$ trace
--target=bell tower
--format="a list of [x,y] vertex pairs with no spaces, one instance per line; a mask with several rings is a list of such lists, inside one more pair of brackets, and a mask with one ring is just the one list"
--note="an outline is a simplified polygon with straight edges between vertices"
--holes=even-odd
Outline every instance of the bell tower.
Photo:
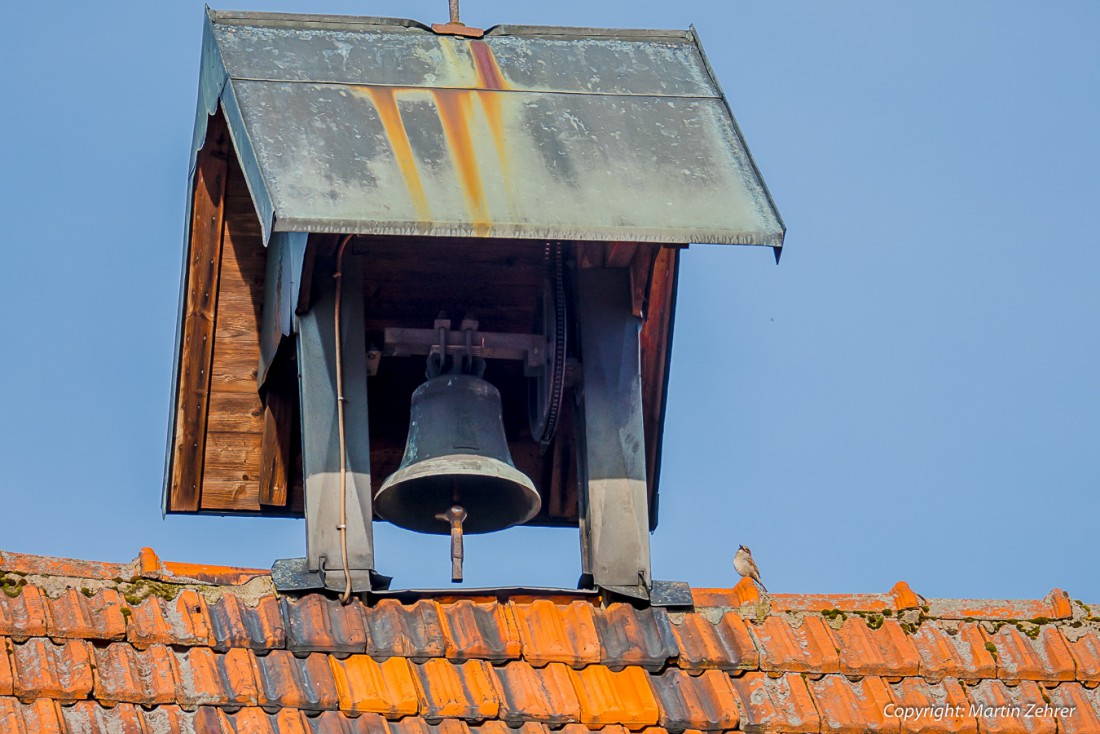
[[481,30],[454,23],[432,28],[407,20],[206,11],[194,138],[173,407],[164,491],[165,512],[305,517],[305,556],[276,561],[272,572],[279,589],[379,594],[392,584],[374,551],[372,523],[384,520],[415,532],[450,534],[452,578],[462,579],[462,536],[524,524],[577,527],[582,551],[581,586],[654,604],[676,589],[651,579],[649,534],[656,526],[661,443],[679,261],[688,244],[763,245],[780,252],[785,231],[694,32],[502,26]]

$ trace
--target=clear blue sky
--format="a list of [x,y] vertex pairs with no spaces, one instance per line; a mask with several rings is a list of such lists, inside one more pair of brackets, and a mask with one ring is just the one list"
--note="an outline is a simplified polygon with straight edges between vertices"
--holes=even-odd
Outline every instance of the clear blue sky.
[[[922,2],[619,2],[463,0],[466,22],[697,28],[789,230],[781,266],[764,249],[693,246],[684,256],[665,437],[660,526],[653,537],[655,577],[728,587],[735,579],[729,560],[740,542],[751,546],[771,590],[785,592],[878,592],[903,578],[924,596],[1041,598],[1054,586],[1100,602],[1100,236],[1095,219],[1100,195],[1100,8],[1096,3]],[[305,553],[301,521],[160,517],[159,504],[171,376],[189,146],[196,96],[203,3],[23,3],[7,7],[0,119],[0,214],[4,241],[0,280],[0,549],[124,562],[148,544],[168,559],[258,566]],[[517,530],[468,540],[467,576],[470,584],[575,584],[580,562],[575,531]],[[446,586],[449,571],[446,540],[377,526],[378,564],[402,586]],[[404,16],[430,22],[445,19],[446,1],[265,2],[235,2],[240,9]]]

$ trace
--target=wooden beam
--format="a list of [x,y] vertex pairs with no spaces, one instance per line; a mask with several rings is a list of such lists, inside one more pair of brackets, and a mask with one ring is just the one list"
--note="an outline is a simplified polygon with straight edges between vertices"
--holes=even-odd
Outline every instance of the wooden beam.
[[269,390],[265,400],[264,424],[259,482],[259,501],[261,505],[282,506],[287,505],[291,459],[291,436],[294,418],[294,402],[296,394],[288,395],[286,390]]
[[657,252],[653,266],[646,306],[646,318],[640,335],[643,400],[646,407],[645,430],[646,465],[649,484],[650,514],[650,530],[656,527],[657,514],[656,509],[662,440],[661,432],[666,399],[666,386],[671,352],[680,248],[664,247]]
[[179,386],[169,503],[169,511],[197,511],[200,505],[202,474],[214,338],[217,296],[224,232],[225,193],[229,139],[224,119],[219,111],[208,125],[206,142],[198,154],[192,203],[191,238],[179,373]]

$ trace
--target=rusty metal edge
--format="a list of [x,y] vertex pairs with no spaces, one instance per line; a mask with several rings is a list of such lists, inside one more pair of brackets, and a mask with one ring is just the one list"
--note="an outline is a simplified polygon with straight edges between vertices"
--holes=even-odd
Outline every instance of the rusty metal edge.
[[[398,30],[422,31],[428,33],[434,33],[429,25],[413,19],[378,16],[360,16],[321,14],[304,14],[214,10],[207,7],[207,13],[212,22],[227,25],[254,25],[266,27],[333,29],[367,29],[383,27]],[[485,36],[543,36],[676,39],[693,41],[692,30],[674,29],[602,28],[578,26],[545,26],[514,24],[497,24],[485,30]]]
[[447,237],[532,240],[532,246],[543,246],[547,239],[599,241],[628,241],[664,244],[715,244],[778,247],[782,247],[782,232],[778,239],[764,232],[732,235],[727,231],[717,230],[658,229],[621,227],[581,229],[565,228],[559,229],[540,226],[517,224],[493,224],[487,231],[476,229],[472,224],[456,223],[434,223],[427,226],[421,222],[397,222],[383,223],[354,220],[276,216],[273,232],[304,232],[322,234],[338,234]]

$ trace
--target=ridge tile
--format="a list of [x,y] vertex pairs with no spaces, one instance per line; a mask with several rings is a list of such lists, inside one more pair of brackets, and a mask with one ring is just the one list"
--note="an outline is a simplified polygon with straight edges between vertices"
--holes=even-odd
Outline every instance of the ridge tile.
[[739,678],[732,679],[732,684],[740,701],[742,714],[740,727],[747,732],[759,732],[797,734],[820,731],[820,719],[802,675],[783,675],[777,678],[773,678],[764,673],[749,672]]
[[430,720],[449,718],[457,718],[479,721],[496,717],[499,711],[499,697],[489,664],[480,660],[471,660],[459,665],[442,658],[433,658],[421,664],[413,664],[415,678],[423,707],[423,716]]
[[613,670],[620,670],[631,665],[639,665],[653,672],[661,670],[670,661],[678,657],[679,653],[668,615],[664,609],[653,607],[637,609],[627,603],[613,603],[605,609],[596,611],[594,617],[597,634],[601,646],[602,662]]
[[437,603],[429,600],[421,600],[410,606],[402,605],[397,599],[382,599],[376,605],[364,609],[367,634],[366,652],[377,660],[393,657],[405,657],[420,664],[431,658],[444,656],[445,645]]
[[391,718],[418,714],[419,702],[408,661],[403,658],[390,658],[380,664],[365,654],[353,655],[342,661],[330,656],[329,660],[341,710],[350,714],[376,713]]
[[822,618],[814,616],[804,616],[801,626],[795,627],[782,617],[769,616],[763,624],[749,624],[749,630],[757,641],[760,652],[760,667],[763,671],[787,673],[802,672],[827,674],[840,672],[840,662],[836,642]]
[[600,645],[596,630],[592,605],[586,601],[573,601],[567,604],[559,604],[547,599],[539,599],[524,603],[511,602],[511,606],[520,636],[522,657],[533,666],[541,667],[554,662],[564,663],[574,668],[581,668],[587,665],[600,662]]
[[481,603],[466,599],[441,605],[441,618],[446,658],[457,661],[476,659],[487,660],[494,663],[501,663],[519,658],[521,649],[520,638],[516,623],[509,606],[495,601]]
[[725,612],[717,623],[711,623],[704,614],[694,613],[685,614],[680,623],[672,622],[671,627],[679,653],[678,666],[695,673],[715,668],[728,672],[743,669],[754,669],[760,666],[760,657],[745,622],[734,611]]
[[636,666],[629,666],[617,672],[603,665],[591,665],[581,670],[570,669],[574,689],[579,700],[581,722],[591,728],[598,728],[608,725],[619,724],[633,731],[658,724],[659,710],[657,702],[649,683],[649,677],[643,668]]
[[663,673],[649,677],[649,681],[656,695],[660,714],[658,724],[670,732],[680,732],[691,729],[703,731],[720,731],[737,728],[739,720],[736,698],[729,677],[719,670],[709,670],[695,677],[678,668],[670,668]]
[[501,703],[499,717],[510,726],[519,726],[528,721],[541,722],[555,727],[580,721],[580,705],[566,665],[560,662],[550,663],[538,670],[525,661],[514,661],[506,665],[491,669],[497,680]]

